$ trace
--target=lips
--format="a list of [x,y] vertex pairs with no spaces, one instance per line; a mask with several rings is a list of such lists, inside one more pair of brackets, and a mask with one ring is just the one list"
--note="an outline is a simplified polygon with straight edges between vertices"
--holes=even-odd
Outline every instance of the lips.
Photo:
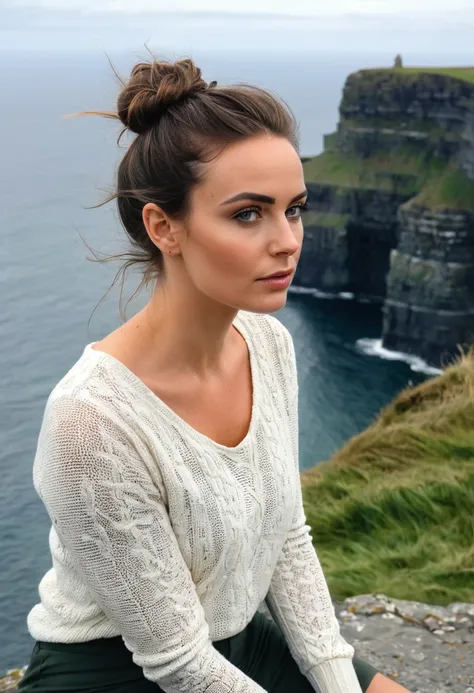
[[281,271],[265,277],[259,279],[262,280],[266,280],[287,277],[292,274],[292,270],[289,270],[285,271]]

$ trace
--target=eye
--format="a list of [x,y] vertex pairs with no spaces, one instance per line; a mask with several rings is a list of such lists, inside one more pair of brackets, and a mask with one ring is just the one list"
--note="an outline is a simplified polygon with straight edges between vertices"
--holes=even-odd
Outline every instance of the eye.
[[243,223],[248,224],[256,222],[259,216],[259,209],[255,207],[253,207],[242,210],[232,217]]
[[286,214],[288,218],[297,220],[300,219],[303,213],[309,210],[309,205],[306,201],[292,206],[287,210]]

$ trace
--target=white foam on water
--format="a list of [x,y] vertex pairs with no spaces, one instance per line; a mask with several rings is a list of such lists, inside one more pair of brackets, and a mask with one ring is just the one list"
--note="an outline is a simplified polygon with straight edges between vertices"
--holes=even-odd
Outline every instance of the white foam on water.
[[[356,341],[356,347],[360,352],[370,356],[375,356],[385,360],[398,361],[403,361],[409,365],[412,371],[434,376],[442,374],[443,370],[429,365],[422,359],[414,355],[396,351],[392,351],[383,347],[381,339],[373,339],[363,338]],[[369,297],[355,297],[355,293],[349,292],[331,293],[325,292],[312,288],[297,286],[291,286],[289,290],[291,293],[298,294],[311,295],[319,299],[332,300],[355,300],[360,303],[373,303],[375,301]]]
[[387,360],[392,360],[402,361],[410,365],[411,370],[415,372],[420,372],[429,375],[439,375],[444,372],[441,369],[430,366],[422,359],[414,355],[396,351],[392,351],[383,347],[381,339],[371,339],[366,338],[357,340],[356,346],[359,351],[370,356],[375,356]]
[[324,292],[314,288],[303,287],[297,286],[291,286],[289,290],[291,293],[311,295],[317,298],[329,300],[339,299],[340,300],[352,300],[355,298],[354,294],[350,292],[346,292],[334,293]]

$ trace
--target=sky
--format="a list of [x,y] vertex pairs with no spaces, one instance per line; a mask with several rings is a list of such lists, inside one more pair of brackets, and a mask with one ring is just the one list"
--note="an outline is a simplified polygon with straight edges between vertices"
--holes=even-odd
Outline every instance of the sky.
[[[329,3],[325,0],[294,0],[290,3],[286,0],[238,0],[238,14],[274,14],[317,17],[321,16],[348,14],[363,15],[380,13],[394,15],[413,12],[429,15],[434,13],[451,14],[455,9],[472,15],[474,6],[471,0],[452,0],[448,3],[444,0],[400,0],[333,0]],[[96,14],[102,12],[114,13],[121,12],[135,14],[146,11],[158,14],[164,11],[183,12],[196,12],[197,7],[202,12],[236,12],[236,6],[231,3],[220,0],[183,0],[123,0],[2,0],[0,7],[20,8],[24,7],[60,10],[73,9]]]
[[113,50],[135,48],[146,43],[152,48],[159,45],[164,51],[171,48],[181,51],[202,49],[243,51],[274,50],[386,50],[390,52],[436,52],[449,55],[470,55],[474,33],[474,0],[237,0],[108,0],[0,0],[0,50]]

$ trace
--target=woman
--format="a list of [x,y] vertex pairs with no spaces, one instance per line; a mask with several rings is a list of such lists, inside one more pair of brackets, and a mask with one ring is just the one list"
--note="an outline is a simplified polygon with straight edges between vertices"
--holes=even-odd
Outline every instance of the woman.
[[[154,293],[145,308],[102,341],[90,345],[48,398],[34,466],[34,483],[52,521],[50,538],[53,566],[40,583],[41,602],[30,611],[27,624],[36,644],[21,691],[40,693],[151,693],[160,689],[168,693],[304,693],[315,690],[325,693],[387,693],[404,690],[365,664],[352,660],[353,649],[341,638],[328,590],[305,523],[298,474],[297,382],[293,344],[287,330],[269,314],[283,308],[300,253],[307,193],[296,145],[295,123],[286,108],[268,93],[248,86],[222,88],[205,82],[191,60],[137,64],[119,96],[116,115],[136,136],[119,166],[116,196],[121,219],[132,244],[132,261],[142,262],[145,282],[154,282]],[[265,601],[274,620],[257,610]]]

